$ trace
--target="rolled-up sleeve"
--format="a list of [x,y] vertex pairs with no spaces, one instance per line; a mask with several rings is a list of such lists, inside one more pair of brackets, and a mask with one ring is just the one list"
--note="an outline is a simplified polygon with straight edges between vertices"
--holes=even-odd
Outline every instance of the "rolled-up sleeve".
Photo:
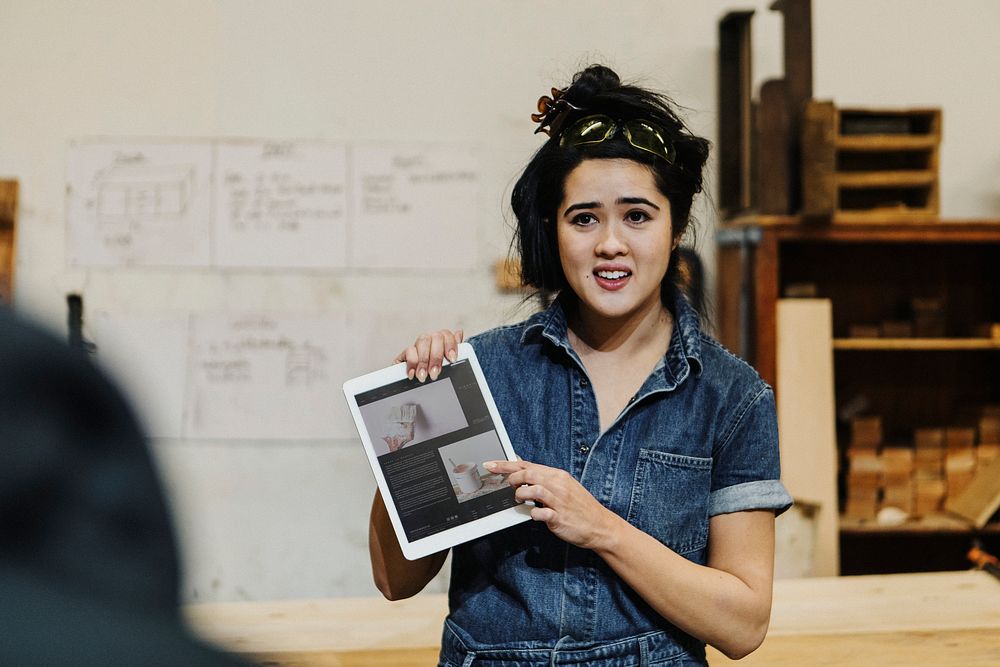
[[708,516],[748,510],[769,509],[780,515],[792,505],[792,499],[780,480],[780,463],[777,422],[773,390],[763,382],[744,397],[713,452],[712,480]]

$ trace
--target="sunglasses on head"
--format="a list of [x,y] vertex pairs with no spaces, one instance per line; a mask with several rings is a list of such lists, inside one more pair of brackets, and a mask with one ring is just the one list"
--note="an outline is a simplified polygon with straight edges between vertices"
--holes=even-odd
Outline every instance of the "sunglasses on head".
[[608,116],[602,114],[583,117],[574,123],[561,133],[559,144],[563,147],[568,147],[602,143],[612,138],[620,131],[633,147],[665,159],[669,163],[673,163],[675,155],[673,148],[658,127],[651,122],[639,119],[617,121]]

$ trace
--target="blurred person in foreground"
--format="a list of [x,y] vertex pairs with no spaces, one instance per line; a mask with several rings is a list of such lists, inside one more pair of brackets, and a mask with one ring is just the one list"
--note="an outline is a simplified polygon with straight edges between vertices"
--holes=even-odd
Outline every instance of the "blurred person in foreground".
[[179,614],[179,564],[168,510],[141,430],[127,402],[103,374],[81,353],[5,310],[0,311],[0,601],[0,665],[238,665],[242,662],[196,639],[184,625]]

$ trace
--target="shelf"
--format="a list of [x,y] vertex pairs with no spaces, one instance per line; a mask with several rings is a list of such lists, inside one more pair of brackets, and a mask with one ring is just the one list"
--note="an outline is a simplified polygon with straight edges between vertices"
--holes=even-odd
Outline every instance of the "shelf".
[[864,188],[881,188],[892,187],[897,188],[920,187],[928,187],[934,184],[936,177],[935,172],[920,170],[899,170],[892,171],[838,172],[835,176],[835,180],[838,187]]
[[990,523],[981,529],[977,529],[963,520],[944,514],[936,514],[917,519],[911,519],[900,525],[883,525],[870,520],[852,519],[840,517],[840,533],[863,534],[878,534],[895,533],[918,534],[943,533],[970,534],[991,534],[1000,533],[1000,523]]
[[939,350],[1000,350],[1000,340],[988,338],[838,338],[833,340],[833,349],[838,350],[855,350],[859,351],[872,350],[918,351]]
[[867,151],[909,151],[930,150],[938,145],[939,138],[932,135],[852,135],[837,137],[836,142],[837,149],[862,152]]

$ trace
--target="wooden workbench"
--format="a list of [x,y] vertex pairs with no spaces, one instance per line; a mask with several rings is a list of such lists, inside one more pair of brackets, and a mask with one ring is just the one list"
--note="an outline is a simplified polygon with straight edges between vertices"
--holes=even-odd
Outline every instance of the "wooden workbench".
[[[1000,665],[1000,581],[981,571],[818,578],[775,581],[771,628],[762,647],[736,664],[710,648],[710,665],[767,665],[772,667],[831,666],[991,666]],[[274,664],[301,666],[332,665],[343,666],[369,665],[418,666],[436,665],[438,641],[447,604],[445,596],[438,594],[392,603],[376,598],[345,598],[325,600],[200,604],[185,608],[190,622],[204,636],[251,659]]]

